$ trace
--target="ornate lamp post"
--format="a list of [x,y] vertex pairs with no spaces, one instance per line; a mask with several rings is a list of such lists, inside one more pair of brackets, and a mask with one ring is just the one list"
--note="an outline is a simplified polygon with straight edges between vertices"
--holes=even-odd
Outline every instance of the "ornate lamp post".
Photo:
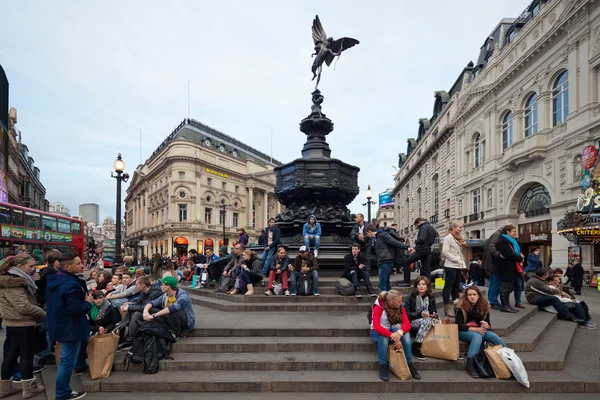
[[373,205],[377,203],[373,201],[372,200],[372,191],[370,187],[370,185],[368,185],[368,190],[367,188],[366,194],[367,202],[363,204],[363,206],[366,205],[368,206],[368,217],[367,224],[370,224],[371,222],[371,205]]
[[116,206],[116,228],[115,237],[116,241],[115,246],[115,264],[122,264],[121,247],[121,182],[127,182],[129,178],[128,174],[123,172],[125,168],[125,164],[121,157],[121,153],[119,153],[117,158],[114,163],[114,167],[115,173],[111,172],[111,177],[117,179]]

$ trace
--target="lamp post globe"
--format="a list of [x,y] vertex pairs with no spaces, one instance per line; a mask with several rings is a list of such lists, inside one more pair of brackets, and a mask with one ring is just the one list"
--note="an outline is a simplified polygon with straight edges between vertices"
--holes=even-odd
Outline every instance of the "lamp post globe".
[[370,187],[370,185],[368,185],[368,188],[366,192],[366,197],[368,200],[372,199],[372,191]]
[[114,168],[116,173],[118,174],[123,172],[125,168],[125,164],[123,160],[122,161],[121,153],[119,153],[117,158],[114,163]]

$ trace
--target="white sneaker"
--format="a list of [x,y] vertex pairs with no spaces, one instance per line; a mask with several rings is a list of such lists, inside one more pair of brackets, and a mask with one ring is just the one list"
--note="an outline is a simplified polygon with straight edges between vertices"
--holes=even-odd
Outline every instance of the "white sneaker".
[[318,251],[316,248],[314,251],[314,256],[315,258],[318,257]]
[[285,292],[285,296],[290,296],[290,294],[289,290],[286,290]]

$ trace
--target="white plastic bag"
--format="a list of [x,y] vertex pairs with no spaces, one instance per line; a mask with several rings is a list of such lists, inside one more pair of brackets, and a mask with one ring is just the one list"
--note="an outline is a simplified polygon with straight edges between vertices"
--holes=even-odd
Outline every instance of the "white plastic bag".
[[273,289],[275,295],[279,295],[283,292],[283,288],[281,284],[277,282],[274,282]]
[[497,351],[500,355],[510,370],[517,381],[522,385],[528,388],[530,387],[530,385],[527,372],[520,358],[518,357],[513,349],[507,348],[505,347]]

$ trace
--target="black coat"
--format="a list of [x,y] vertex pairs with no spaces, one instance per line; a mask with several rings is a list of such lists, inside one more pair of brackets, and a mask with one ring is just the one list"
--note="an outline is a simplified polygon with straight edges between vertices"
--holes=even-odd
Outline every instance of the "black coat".
[[121,321],[121,315],[118,309],[110,304],[109,304],[101,319],[98,321],[93,321],[90,316],[89,323],[89,328],[91,333],[94,334],[98,332],[100,327],[104,327],[107,332],[111,332],[115,327],[117,323]]
[[[406,250],[400,249],[395,249],[394,258],[394,263],[397,265],[403,265],[406,259]],[[399,236],[396,230],[392,227],[386,229],[386,233],[387,231],[392,237],[393,238],[403,243],[405,243],[404,239]]]
[[[412,293],[405,297],[404,305],[407,315],[410,321],[416,320],[417,319],[422,318],[422,315],[416,311],[416,297],[418,294],[413,295]],[[429,296],[429,304],[428,309],[430,314],[437,313],[436,304],[436,300],[434,296]]]
[[516,269],[516,263],[524,261],[520,255],[514,253],[509,241],[501,235],[495,245],[496,248],[504,258],[499,256],[494,260],[497,274],[501,281],[512,281],[520,276]]
[[571,273],[572,287],[576,288],[580,288],[583,287],[583,280],[584,270],[581,264],[575,264],[571,269]]
[[417,238],[415,244],[415,252],[421,252],[430,253],[431,247],[435,242],[436,239],[439,235],[435,229],[429,222],[425,221],[419,227]]
[[481,327],[481,322],[484,321],[488,323],[491,328],[490,315],[488,311],[485,316],[480,315],[474,308],[469,312],[463,312],[463,310],[459,308],[456,311],[455,323],[457,324],[460,331],[469,331],[469,326],[467,326],[468,323],[473,321],[476,322],[478,327]]
[[359,269],[359,265],[362,264],[366,266],[366,260],[365,256],[361,253],[359,253],[355,263],[355,259],[351,253],[344,256],[344,269],[342,277],[346,277],[347,275],[351,274],[351,272]]
[[146,304],[155,299],[162,296],[163,294],[161,289],[160,284],[156,285],[157,284],[150,286],[149,291],[146,293],[141,292],[141,296],[137,299],[131,302],[129,302],[128,311],[132,312],[142,312]]

